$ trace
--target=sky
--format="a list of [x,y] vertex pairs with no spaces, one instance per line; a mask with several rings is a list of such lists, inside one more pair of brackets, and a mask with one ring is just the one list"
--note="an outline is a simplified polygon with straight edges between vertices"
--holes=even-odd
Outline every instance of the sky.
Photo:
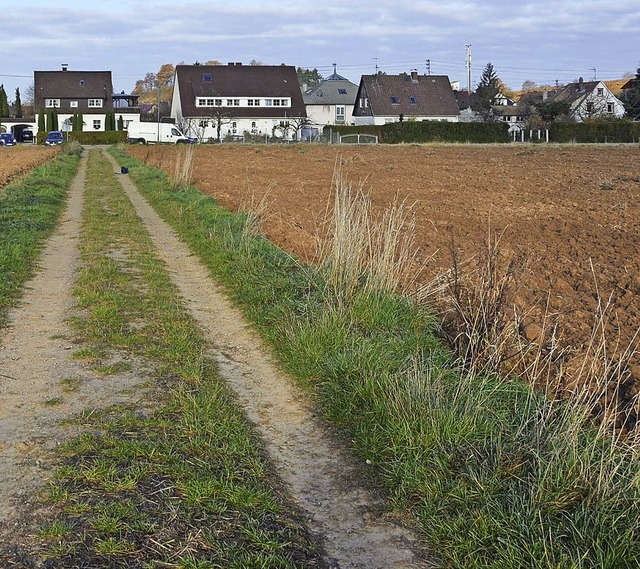
[[486,64],[491,61],[499,77],[512,89],[520,89],[526,80],[541,84],[566,83],[579,79],[616,79],[635,72],[640,65],[640,0],[436,0],[297,0],[228,0],[224,1],[156,0],[25,0],[18,2],[0,0],[0,4],[12,5],[3,18],[0,39],[0,80],[11,101],[18,86],[22,94],[33,82],[33,70],[59,70],[64,62],[73,70],[112,70],[114,91],[130,92],[147,72],[157,72],[162,64],[205,62],[214,59],[224,63],[257,60],[267,64],[315,68],[324,76],[331,75],[335,62],[338,73],[358,84],[361,75],[379,71],[395,74],[416,69],[421,73],[429,72],[460,81],[463,88],[467,86],[466,45],[471,45],[472,90],[476,85]]

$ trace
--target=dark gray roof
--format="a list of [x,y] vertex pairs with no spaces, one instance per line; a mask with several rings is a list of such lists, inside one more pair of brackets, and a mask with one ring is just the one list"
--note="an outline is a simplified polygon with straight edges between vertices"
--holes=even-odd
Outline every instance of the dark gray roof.
[[286,109],[282,107],[234,107],[233,112],[235,117],[282,117],[286,112],[295,117],[307,117],[296,73],[295,67],[283,65],[278,66],[230,64],[226,65],[176,65],[175,82],[179,89],[183,117],[206,117],[211,115],[211,108],[196,107],[196,97],[247,98],[281,97],[291,99],[291,107]]
[[590,93],[594,91],[597,86],[602,82],[598,81],[588,81],[590,82],[578,81],[580,82],[571,83],[567,85],[556,94],[553,100],[560,101],[566,101],[570,103],[573,103],[578,100],[583,98]]
[[402,114],[406,117],[417,116],[459,116],[459,109],[448,76],[440,75],[423,75],[403,73],[399,75],[386,75],[382,74],[362,76],[357,97],[368,97],[370,107],[363,109],[357,103],[354,110],[354,115],[395,116]]
[[[74,100],[79,99],[101,99],[105,101],[102,108],[93,110],[93,112],[102,113],[112,109],[112,98],[113,91],[111,71],[34,71],[34,81],[35,109],[44,108],[46,99]],[[92,112],[92,109],[83,109],[83,112]]]
[[357,97],[358,86],[336,73],[334,73],[312,88],[307,90],[303,95],[304,105],[342,105],[353,106]]

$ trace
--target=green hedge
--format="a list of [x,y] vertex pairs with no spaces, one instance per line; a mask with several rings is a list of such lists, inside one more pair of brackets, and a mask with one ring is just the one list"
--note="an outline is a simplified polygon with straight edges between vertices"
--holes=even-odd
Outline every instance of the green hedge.
[[382,141],[389,144],[402,143],[437,142],[462,143],[506,143],[510,142],[508,130],[509,126],[505,123],[487,122],[476,122],[468,123],[437,121],[425,121],[419,122],[405,121],[390,123],[382,126],[383,137]]
[[610,121],[604,122],[564,123],[553,123],[550,128],[550,141],[562,143],[570,142],[585,143],[631,143],[640,142],[640,123],[623,121]]
[[404,121],[391,123],[379,126],[373,125],[351,126],[337,126],[325,127],[324,135],[328,136],[330,130],[334,133],[338,132],[342,135],[353,134],[368,134],[377,135],[381,143],[395,144],[400,143],[444,142],[457,143],[506,143],[510,142],[507,123],[491,123],[481,122],[467,123],[439,121]]
[[[87,132],[72,132],[64,133],[65,139],[78,141],[81,145],[113,145],[121,142],[125,142],[126,138],[126,131]],[[38,144],[43,144],[47,135],[47,132],[42,131],[37,133],[37,140]]]

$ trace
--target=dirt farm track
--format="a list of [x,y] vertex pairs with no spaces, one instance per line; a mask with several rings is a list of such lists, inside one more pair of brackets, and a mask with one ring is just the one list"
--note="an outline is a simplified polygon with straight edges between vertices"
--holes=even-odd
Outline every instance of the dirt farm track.
[[[249,208],[267,194],[266,234],[273,242],[308,261],[314,260],[331,196],[332,178],[338,160],[344,176],[355,185],[363,181],[376,207],[386,207],[398,196],[414,204],[420,257],[427,262],[421,278],[425,283],[451,266],[451,244],[453,240],[463,260],[475,256],[489,232],[502,232],[501,249],[504,256],[524,255],[527,263],[519,276],[518,303],[529,312],[526,333],[534,337],[545,311],[558,320],[563,344],[579,351],[590,336],[598,294],[605,300],[612,294],[616,316],[610,330],[626,346],[640,326],[640,147],[636,145],[496,146],[439,145],[378,146],[370,147],[300,146],[278,147],[225,145],[196,148],[192,184],[230,209]],[[132,155],[173,175],[176,148],[128,147]],[[637,364],[631,367],[637,386],[640,370]]]

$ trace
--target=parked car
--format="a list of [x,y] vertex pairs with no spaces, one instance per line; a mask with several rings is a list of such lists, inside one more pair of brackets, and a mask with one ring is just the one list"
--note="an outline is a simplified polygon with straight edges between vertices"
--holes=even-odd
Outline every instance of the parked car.
[[63,133],[60,131],[52,131],[48,133],[44,144],[47,146],[52,146],[58,144],[62,144],[64,141]]
[[32,130],[27,129],[22,131],[20,135],[20,139],[22,143],[29,143],[33,142],[34,138],[34,134]]
[[13,134],[5,132],[1,133],[0,134],[0,146],[11,146],[16,145],[16,140]]

